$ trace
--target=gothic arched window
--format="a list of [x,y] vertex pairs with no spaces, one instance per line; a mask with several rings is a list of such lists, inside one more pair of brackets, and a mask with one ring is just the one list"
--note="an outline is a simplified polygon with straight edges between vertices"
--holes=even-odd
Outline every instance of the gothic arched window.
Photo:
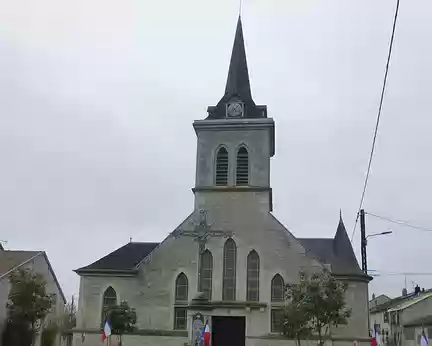
[[223,300],[235,301],[236,297],[236,245],[233,239],[229,238],[225,243],[224,247],[223,268]]
[[271,301],[274,302],[283,302],[284,300],[284,281],[281,275],[277,274],[276,274],[273,278],[271,282]]
[[241,147],[240,147],[237,153],[236,179],[236,185],[239,186],[245,186],[249,185],[249,164],[248,153],[247,149],[243,146]]
[[188,279],[184,273],[180,273],[176,278],[175,287],[175,301],[176,305],[174,309],[174,330],[186,330],[187,326],[187,312],[188,290]]
[[184,273],[180,273],[177,277],[175,285],[175,301],[178,302],[184,302],[188,301],[188,280],[185,274]]
[[259,301],[259,281],[260,263],[259,256],[255,250],[253,250],[248,254],[247,261],[247,301]]
[[103,295],[102,306],[102,310],[101,323],[102,327],[105,324],[109,310],[114,306],[117,305],[117,295],[115,290],[110,286],[105,290],[105,291]]
[[201,267],[200,272],[199,282],[200,292],[203,292],[205,297],[209,300],[211,300],[212,292],[212,280],[213,262],[213,258],[211,253],[209,250],[205,250],[201,255],[200,266]]
[[226,148],[225,147],[221,147],[218,151],[216,157],[216,176],[215,180],[217,186],[224,186],[228,185],[228,153]]

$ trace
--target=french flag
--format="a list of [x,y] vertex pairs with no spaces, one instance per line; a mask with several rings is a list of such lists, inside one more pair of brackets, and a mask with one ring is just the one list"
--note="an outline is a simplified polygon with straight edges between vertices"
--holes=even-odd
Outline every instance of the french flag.
[[428,339],[427,339],[425,334],[423,329],[421,336],[420,345],[421,346],[427,346],[428,344]]
[[374,324],[374,326],[372,338],[371,346],[380,346],[380,333],[378,328],[376,324]]
[[206,321],[205,327],[202,334],[202,338],[204,345],[205,346],[210,346],[210,342],[211,336],[210,329],[208,323],[208,321]]
[[102,338],[102,343],[104,343],[107,338],[108,340],[108,338],[111,334],[111,327],[108,320],[107,320],[105,324],[103,333]]

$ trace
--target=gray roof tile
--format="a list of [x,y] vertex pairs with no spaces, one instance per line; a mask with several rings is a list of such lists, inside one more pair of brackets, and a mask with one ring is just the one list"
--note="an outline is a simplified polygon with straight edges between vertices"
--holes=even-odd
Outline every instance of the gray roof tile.
[[355,275],[366,276],[360,268],[357,261],[356,257],[346,231],[342,218],[341,216],[340,218],[335,237],[333,239],[329,238],[297,238],[309,253],[315,256],[324,263],[330,264],[332,273],[339,275]]
[[133,271],[139,263],[157,247],[160,243],[135,242],[131,242],[89,265],[76,270],[77,274],[91,272],[116,271]]

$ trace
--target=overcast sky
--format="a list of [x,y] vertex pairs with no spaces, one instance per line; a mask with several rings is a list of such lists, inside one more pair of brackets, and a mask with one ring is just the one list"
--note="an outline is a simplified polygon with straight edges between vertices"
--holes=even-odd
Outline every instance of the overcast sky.
[[[215,105],[223,94],[238,12],[238,2],[233,0],[152,0],[73,0],[0,0],[0,239],[8,241],[7,249],[46,250],[66,295],[78,294],[78,277],[72,270],[91,262],[128,242],[130,236],[135,241],[160,241],[192,211],[196,148],[192,120],[206,117],[206,106]],[[369,155],[396,0],[244,0],[243,23],[253,96],[257,104],[268,104],[268,114],[276,121],[276,154],[272,161],[272,181],[275,215],[298,237],[334,237],[341,207],[350,236],[358,206]],[[431,63],[432,3],[428,0],[402,0],[388,84],[371,175],[364,206],[367,211],[431,227],[432,163]],[[400,227],[367,217],[368,234],[393,229],[393,235],[369,240],[369,267],[384,272],[430,272],[432,233]],[[369,292],[399,295],[406,277],[388,275],[375,278]],[[432,276],[407,276],[407,287],[411,290],[413,281],[424,287],[432,287]],[[354,244],[358,252],[360,235],[357,231]]]

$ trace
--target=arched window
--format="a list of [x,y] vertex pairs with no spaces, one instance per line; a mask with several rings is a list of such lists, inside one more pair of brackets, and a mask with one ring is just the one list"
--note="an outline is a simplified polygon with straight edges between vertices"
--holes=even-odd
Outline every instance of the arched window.
[[247,301],[259,301],[259,280],[260,262],[259,257],[256,251],[252,250],[248,255],[247,260]]
[[236,298],[236,245],[233,239],[229,238],[225,243],[224,247],[223,270],[223,293],[222,295],[224,300],[234,301]]
[[216,158],[216,185],[219,186],[226,186],[228,183],[228,153],[226,147],[222,147],[218,150]]
[[188,290],[188,279],[184,273],[180,273],[176,278],[175,287],[175,299],[176,305],[174,309],[174,330],[186,330],[187,326],[187,312]]
[[213,262],[213,258],[211,253],[209,250],[205,250],[201,255],[200,268],[201,266],[199,282],[200,292],[203,292],[205,297],[209,300],[211,300],[212,292],[212,278]]
[[283,302],[284,300],[284,281],[280,274],[276,274],[273,278],[271,282],[271,301],[274,302]]
[[177,277],[175,287],[175,301],[178,302],[184,302],[188,301],[188,280],[185,274],[184,273],[180,273]]
[[103,295],[102,308],[102,312],[101,323],[102,327],[105,324],[109,310],[114,306],[117,305],[117,295],[115,290],[110,286],[105,290],[105,291]]
[[249,185],[249,167],[248,152],[246,148],[242,146],[243,147],[240,147],[237,153],[237,158],[236,179],[236,185],[239,186],[245,186]]

